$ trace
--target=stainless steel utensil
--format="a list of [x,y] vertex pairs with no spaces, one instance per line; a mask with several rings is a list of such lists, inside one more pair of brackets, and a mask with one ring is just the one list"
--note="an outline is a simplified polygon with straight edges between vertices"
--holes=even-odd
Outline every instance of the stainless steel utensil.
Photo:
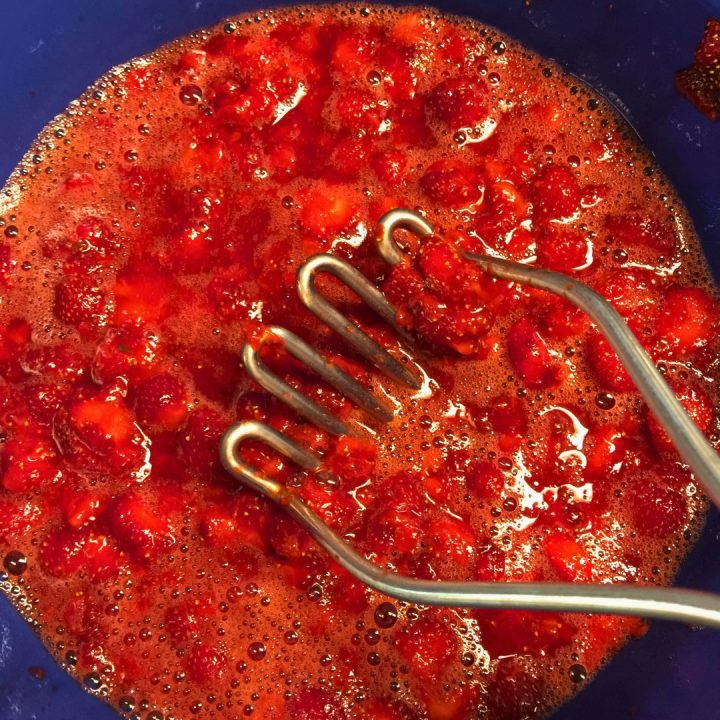
[[[308,531],[329,554],[358,579],[379,592],[412,603],[461,607],[519,609],[628,615],[685,622],[720,628],[720,596],[695,590],[618,584],[455,582],[421,580],[386,571],[367,560],[324,523],[301,499],[276,481],[261,474],[239,457],[238,448],[245,439],[259,440],[309,472],[319,472],[328,483],[334,480],[322,467],[322,459],[278,431],[262,423],[250,421],[232,425],[221,440],[220,455],[224,467],[241,482],[278,503]],[[589,315],[617,353],[642,396],[714,504],[720,508],[720,457],[687,413],[622,318],[604,298],[585,285],[565,275],[490,256],[464,253],[465,258],[496,278],[540,288],[566,298]],[[395,309],[372,283],[347,262],[335,256],[322,254],[311,257],[298,271],[297,292],[305,306],[387,376],[411,388],[418,388],[416,375],[337,310],[318,292],[314,277],[321,272],[332,273],[402,335],[406,335],[397,322]],[[241,353],[247,371],[263,388],[293,408],[296,412],[332,434],[341,435],[349,431],[346,424],[283,381],[263,364],[258,354],[265,341],[281,342],[289,353],[378,420],[389,420],[393,410],[293,333],[273,325],[255,345],[246,342]],[[424,238],[433,233],[430,225],[420,214],[408,209],[394,209],[380,219],[376,236],[379,252],[391,266],[407,258],[394,240],[394,230],[402,227]]]

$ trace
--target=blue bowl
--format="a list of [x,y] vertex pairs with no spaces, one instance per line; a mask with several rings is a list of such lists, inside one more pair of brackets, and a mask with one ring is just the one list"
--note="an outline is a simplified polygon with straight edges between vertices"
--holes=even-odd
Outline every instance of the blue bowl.
[[[704,118],[673,90],[673,72],[689,63],[707,17],[720,15],[720,0],[637,0],[612,4],[607,0],[528,0],[528,8],[519,0],[461,0],[435,3],[444,10],[478,18],[514,36],[604,92],[629,119],[679,191],[692,216],[716,278],[720,278],[720,129]],[[108,68],[173,38],[236,13],[270,4],[256,0],[107,0],[26,0],[3,3],[0,51],[0,137],[5,137],[5,149],[0,155],[0,178],[8,176],[40,128]],[[656,623],[644,638],[627,646],[586,690],[557,713],[554,720],[605,720],[609,717],[642,720],[713,720],[720,717],[720,682],[716,681],[720,658],[720,632],[708,630],[694,631],[683,626]],[[57,666],[7,600],[0,598],[0,720],[118,720],[114,711],[86,693]],[[678,583],[720,592],[720,516],[712,511],[705,532],[682,570]]]

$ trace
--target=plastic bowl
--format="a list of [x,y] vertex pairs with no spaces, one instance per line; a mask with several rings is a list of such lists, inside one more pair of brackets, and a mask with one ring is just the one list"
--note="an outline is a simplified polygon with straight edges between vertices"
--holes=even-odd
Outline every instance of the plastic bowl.
[[[716,277],[720,277],[720,127],[705,119],[673,90],[673,72],[689,63],[707,17],[720,15],[720,0],[637,0],[612,4],[607,0],[525,0],[470,0],[435,3],[443,10],[478,18],[512,35],[603,91],[626,115],[674,183],[689,209]],[[44,0],[4,3],[2,14],[3,37],[0,48],[1,137],[6,138],[0,157],[0,176],[7,177],[41,127],[108,68],[178,36],[231,15],[272,4],[255,0],[67,0],[53,4]],[[554,720],[602,720],[612,717],[640,720],[675,720],[679,717],[707,720],[720,717],[720,684],[716,679],[720,660],[720,632],[656,623],[644,638],[627,646],[585,691],[558,712]],[[86,693],[54,663],[30,629],[4,598],[0,598],[0,719],[5,720],[118,720],[114,711]],[[679,583],[720,592],[720,518],[713,511],[701,539],[682,570]],[[43,680],[30,668],[41,668],[45,673]]]

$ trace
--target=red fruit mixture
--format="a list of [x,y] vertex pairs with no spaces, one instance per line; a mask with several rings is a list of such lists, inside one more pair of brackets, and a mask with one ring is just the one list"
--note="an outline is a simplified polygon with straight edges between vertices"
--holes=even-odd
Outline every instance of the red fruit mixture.
[[[650,161],[612,111],[574,79],[490,29],[426,12],[321,8],[243,18],[165,47],[106,76],[44,133],[0,197],[0,533],[8,576],[32,601],[29,610],[59,660],[126,713],[155,711],[178,720],[194,717],[367,720],[443,720],[535,718],[545,715],[643,625],[635,620],[505,611],[459,611],[407,606],[372,592],[343,572],[283,511],[241,487],[218,467],[218,442],[226,426],[240,419],[259,419],[319,452],[341,482],[334,488],[302,475],[262,446],[248,444],[243,453],[260,469],[294,485],[307,503],[373,561],[413,576],[502,582],[543,580],[668,583],[704,519],[704,502],[661,427],[647,411],[614,353],[583,314],[554,296],[492,280],[461,259],[462,248],[498,254],[572,274],[607,296],[664,370],[694,420],[716,442],[718,300],[688,220],[659,172],[643,173]],[[369,387],[382,383],[403,409],[374,437],[330,439],[252,384],[238,363],[242,340],[277,322],[314,341]],[[292,285],[302,260],[322,250],[347,258],[384,289],[418,339],[417,355],[431,378],[415,399],[376,375],[301,307]],[[416,259],[391,270],[378,259],[370,233],[380,214],[397,205],[422,208],[437,231],[423,242],[405,237]],[[280,352],[268,347],[267,363],[352,425],[365,417]],[[390,348],[397,339],[350,294],[340,298],[347,311]]]

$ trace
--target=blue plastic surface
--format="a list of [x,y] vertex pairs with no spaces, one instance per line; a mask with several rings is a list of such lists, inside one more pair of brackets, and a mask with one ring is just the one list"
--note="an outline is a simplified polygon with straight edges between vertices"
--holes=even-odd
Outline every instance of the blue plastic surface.
[[[720,278],[720,126],[705,119],[673,90],[673,71],[688,64],[708,16],[720,16],[720,0],[531,0],[527,8],[521,0],[469,0],[433,3],[444,9],[478,18],[509,33],[599,88],[623,110],[679,191],[690,211],[716,276]],[[4,140],[0,158],[0,179],[7,177],[41,127],[98,76],[113,65],[157,47],[161,43],[232,14],[272,4],[255,0],[38,0],[4,1],[0,10],[0,135]],[[629,645],[589,687],[557,714],[555,720],[678,720],[717,720],[720,716],[720,632],[656,623],[646,637]],[[82,691],[51,659],[5,598],[0,598],[0,720],[118,720],[116,713]],[[720,592],[720,517],[713,511],[704,535],[682,571],[680,583]],[[48,674],[38,681],[27,670],[39,666]]]

